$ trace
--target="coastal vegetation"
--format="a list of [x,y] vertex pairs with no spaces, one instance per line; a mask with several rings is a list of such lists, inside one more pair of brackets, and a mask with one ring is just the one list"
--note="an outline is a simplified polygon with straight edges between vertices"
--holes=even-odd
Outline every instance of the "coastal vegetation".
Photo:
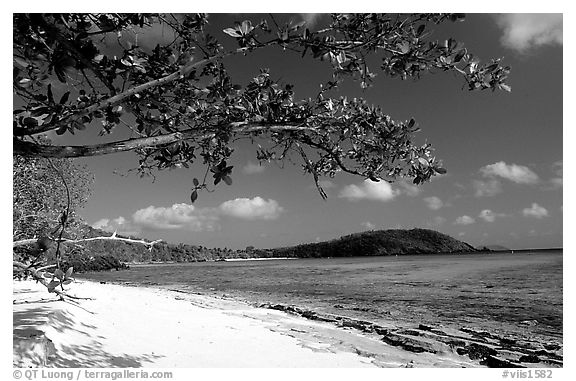
[[[217,261],[229,259],[252,258],[318,258],[366,256],[448,253],[466,253],[478,251],[471,246],[441,233],[432,230],[420,229],[404,230],[403,229],[360,232],[324,242],[302,244],[294,246],[268,249],[260,249],[250,246],[244,249],[236,250],[225,248],[208,248],[203,246],[180,243],[175,244],[164,242],[155,243],[151,250],[140,244],[116,240],[96,240],[83,244],[84,249],[64,258],[65,265],[74,267],[77,272],[122,269],[131,264],[140,263],[161,263]],[[85,236],[99,237],[107,233],[85,225]],[[133,239],[137,237],[124,237]]]

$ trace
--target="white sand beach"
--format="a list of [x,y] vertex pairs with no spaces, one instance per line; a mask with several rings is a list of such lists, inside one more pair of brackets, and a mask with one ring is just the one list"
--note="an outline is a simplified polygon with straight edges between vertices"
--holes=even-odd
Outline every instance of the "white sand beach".
[[[55,300],[55,294],[49,294],[43,286],[32,281],[14,281],[13,298],[14,366],[79,367],[160,367],[164,368],[229,367],[322,367],[326,368],[385,367],[477,367],[478,364],[455,354],[412,353],[389,345],[375,338],[360,334],[357,330],[339,328],[329,323],[313,321],[278,311],[250,306],[241,302],[160,289],[77,281],[69,285],[69,294],[92,299],[79,301],[78,305]],[[42,359],[42,351],[37,348],[49,346],[47,359]],[[34,344],[30,337],[39,339],[44,337],[50,340]]]

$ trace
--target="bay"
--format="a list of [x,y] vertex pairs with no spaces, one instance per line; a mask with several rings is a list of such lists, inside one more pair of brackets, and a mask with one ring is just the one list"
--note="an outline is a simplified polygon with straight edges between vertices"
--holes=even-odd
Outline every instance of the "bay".
[[471,327],[512,337],[541,341],[562,340],[562,292],[563,269],[562,250],[543,252],[417,255],[254,261],[209,262],[143,265],[134,265],[128,270],[82,274],[87,279],[144,286],[152,286],[240,299],[256,304],[271,303],[287,305],[399,327],[409,327],[421,324],[458,328]]

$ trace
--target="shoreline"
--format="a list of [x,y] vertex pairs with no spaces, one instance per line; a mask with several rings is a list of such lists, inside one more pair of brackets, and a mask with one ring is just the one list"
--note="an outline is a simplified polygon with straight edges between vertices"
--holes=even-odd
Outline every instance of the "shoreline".
[[339,328],[330,323],[310,320],[272,309],[253,307],[241,302],[150,287],[134,287],[85,281],[74,282],[68,290],[71,295],[93,299],[80,301],[79,306],[58,301],[41,286],[32,281],[14,281],[13,285],[14,343],[14,367],[40,366],[65,368],[74,367],[220,367],[324,367],[329,368],[350,367],[478,367],[475,362],[450,353],[439,356],[431,353],[413,353],[360,334],[356,330]]
[[[59,302],[44,303],[40,300],[54,297],[32,281],[14,282],[14,300],[26,303],[14,304],[14,333],[21,332],[32,327],[22,327],[24,321],[37,321],[37,327],[54,346],[46,361],[46,366],[69,367],[95,366],[110,367],[331,367],[451,367],[518,366],[551,367],[562,366],[562,357],[548,358],[548,363],[524,363],[517,361],[523,355],[539,351],[507,342],[507,357],[516,350],[513,362],[490,350],[502,345],[502,339],[485,332],[466,332],[422,325],[413,330],[379,326],[370,322],[278,304],[255,306],[239,300],[149,285],[102,283],[80,279],[71,285],[70,294],[95,299],[80,301],[80,306]],[[29,358],[17,348],[15,340],[14,364],[39,361]],[[272,354],[279,352],[284,354],[281,359]],[[149,334],[158,331],[158,337]],[[86,352],[81,348],[94,348]]]

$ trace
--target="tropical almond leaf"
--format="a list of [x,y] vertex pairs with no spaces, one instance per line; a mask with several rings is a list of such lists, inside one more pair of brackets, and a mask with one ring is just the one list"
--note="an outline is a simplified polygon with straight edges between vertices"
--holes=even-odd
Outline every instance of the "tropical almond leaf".
[[55,269],[54,276],[57,278],[61,280],[64,279],[65,274],[64,273],[62,270],[58,269],[56,271]]
[[232,178],[230,176],[226,175],[222,177],[222,179],[226,184],[230,186],[231,184],[232,186]]
[[198,196],[198,193],[195,189],[191,194],[191,202],[193,203],[197,200]]

